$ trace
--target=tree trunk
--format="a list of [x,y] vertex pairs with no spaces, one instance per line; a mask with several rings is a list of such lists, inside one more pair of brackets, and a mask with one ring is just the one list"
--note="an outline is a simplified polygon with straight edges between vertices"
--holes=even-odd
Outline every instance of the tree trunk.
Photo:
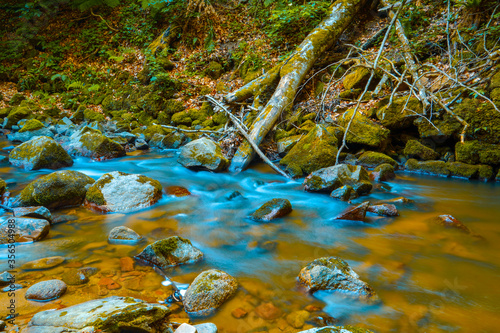
[[[236,92],[226,96],[226,101],[232,102],[250,97],[254,92],[259,90],[260,83],[271,82],[275,74],[279,71],[280,80],[274,93],[262,111],[255,120],[251,128],[250,137],[258,146],[275,124],[282,112],[288,107],[292,105],[297,91],[301,83],[319,56],[335,42],[368,0],[338,0],[330,7],[328,15],[303,41],[288,60],[276,66],[263,78],[259,78],[243,87]],[[253,158],[255,153],[248,142],[244,140],[238,149],[231,162],[229,170],[233,172],[239,172],[246,168]]]

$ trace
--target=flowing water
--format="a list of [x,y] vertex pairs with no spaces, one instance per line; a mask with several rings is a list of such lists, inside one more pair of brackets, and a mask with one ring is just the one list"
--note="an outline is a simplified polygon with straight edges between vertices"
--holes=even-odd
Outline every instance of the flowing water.
[[[176,281],[189,283],[203,270],[214,268],[225,271],[238,279],[241,287],[235,297],[225,303],[214,316],[200,321],[214,322],[221,332],[293,331],[283,318],[289,313],[313,305],[320,310],[311,317],[328,315],[337,319],[339,325],[348,324],[365,327],[377,332],[498,332],[500,309],[499,267],[500,261],[500,184],[420,176],[403,173],[353,203],[369,200],[375,202],[402,196],[415,200],[415,204],[399,205],[400,216],[395,218],[368,216],[368,222],[339,222],[331,219],[350,205],[331,199],[327,194],[304,193],[300,181],[291,181],[274,174],[265,166],[258,166],[237,175],[196,172],[185,169],[176,162],[177,151],[168,151],[161,153],[140,153],[120,159],[102,162],[93,162],[85,158],[76,158],[72,170],[80,171],[96,179],[106,172],[115,171],[144,174],[160,181],[164,187],[173,185],[186,187],[192,195],[184,197],[164,196],[155,206],[128,214],[96,214],[82,207],[62,210],[56,213],[72,216],[73,220],[53,225],[48,237],[40,242],[17,246],[17,266],[36,259],[58,255],[67,258],[63,264],[47,270],[35,271],[18,270],[16,277],[19,284],[30,285],[38,281],[61,277],[70,267],[91,266],[101,269],[87,284],[69,287],[67,293],[58,300],[42,303],[23,300],[26,288],[16,291],[18,325],[24,326],[34,313],[48,309],[65,307],[88,300],[113,295],[132,296],[154,302],[165,299],[172,290],[161,285],[162,278],[150,268],[136,265],[133,272],[121,272],[120,257],[133,257],[149,243],[175,234],[190,239],[205,255],[205,260],[199,264],[181,266],[166,272]],[[302,267],[317,257],[338,256],[348,261],[354,270],[377,291],[382,302],[376,305],[369,305],[333,293],[317,293],[313,297],[297,288],[296,278]],[[288,198],[294,209],[290,216],[268,223],[257,223],[245,217],[266,201],[273,198]],[[51,170],[27,172],[14,168],[3,162],[0,166],[0,177],[7,181],[11,191],[15,196],[26,184]],[[120,225],[128,226],[146,238],[145,242],[134,246],[107,244],[109,230]],[[433,220],[439,214],[452,214],[476,233],[485,237],[484,241],[463,233],[438,226]],[[281,319],[267,321],[255,315],[254,308],[263,302],[271,302],[283,312]],[[102,277],[110,277],[120,285],[110,290],[98,285]],[[0,272],[6,270],[6,247],[0,247]],[[237,307],[249,312],[244,318],[237,319],[230,314]],[[181,310],[172,315],[172,321],[184,322],[187,317]],[[228,195],[236,190],[243,195],[228,201]],[[0,293],[0,304],[8,304],[7,293]],[[8,150],[7,143],[1,142],[4,156]],[[313,327],[307,323],[302,329]]]

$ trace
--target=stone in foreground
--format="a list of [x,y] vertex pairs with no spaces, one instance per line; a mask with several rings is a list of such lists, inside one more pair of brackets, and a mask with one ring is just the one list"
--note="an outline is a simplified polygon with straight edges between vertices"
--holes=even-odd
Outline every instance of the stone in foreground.
[[138,233],[131,229],[127,227],[123,226],[119,226],[112,229],[109,234],[108,238],[108,242],[112,244],[127,244],[131,245],[139,243],[143,238]]
[[334,218],[336,220],[345,220],[360,221],[364,221],[365,219],[366,213],[370,204],[368,201],[366,201],[359,205],[351,208]]
[[365,329],[348,325],[344,325],[346,326],[327,326],[319,328],[314,328],[307,330],[299,332],[300,333],[373,333],[372,331]]
[[371,191],[372,187],[367,171],[361,166],[355,166],[344,164],[338,164],[340,165],[333,166],[315,171],[305,178],[304,183],[304,187],[306,191],[317,192],[330,192],[342,186],[347,185],[351,185],[358,195],[366,194]]
[[218,308],[228,299],[234,295],[238,287],[236,279],[224,272],[219,270],[212,269],[212,270],[205,271],[196,277],[187,290],[183,301],[186,312],[201,315],[208,315],[213,313]]
[[18,207],[13,209],[13,215],[16,217],[29,217],[41,219],[44,219],[50,222],[52,222],[52,216],[49,210],[46,208],[42,206],[38,206],[34,207]]
[[224,171],[230,162],[225,158],[219,145],[207,138],[203,138],[192,141],[181,148],[181,152],[177,162],[188,168],[199,169],[204,169],[216,172]]
[[367,210],[372,213],[374,213],[381,216],[387,216],[389,217],[398,216],[399,214],[395,205],[393,204],[378,204],[380,205],[375,205],[369,206]]
[[127,297],[112,296],[104,299],[93,300],[62,309],[58,310],[51,310],[40,312],[34,315],[28,325],[27,333],[47,332],[58,333],[77,331],[85,328],[104,331],[110,333],[119,333],[126,329],[136,331],[158,332],[164,320],[171,312],[167,307],[157,304],[150,304],[138,299]]
[[314,260],[302,269],[298,277],[300,283],[304,285],[310,293],[321,290],[327,290],[340,292],[366,300],[374,300],[378,298],[373,289],[366,283],[358,278],[359,277],[345,261],[336,257],[325,257]]
[[86,192],[85,204],[93,209],[104,212],[127,212],[136,210],[151,206],[161,198],[162,194],[162,186],[158,181],[142,175],[135,174],[131,174],[116,171],[102,175]]
[[47,301],[59,298],[66,292],[67,288],[66,284],[60,280],[55,279],[39,282],[31,286],[26,292],[25,297],[27,300],[42,301]]
[[150,265],[155,265],[162,269],[164,269],[175,266],[197,262],[203,259],[203,254],[200,250],[193,246],[189,240],[178,236],[174,236],[161,240],[157,241],[149,245],[139,254],[134,257],[137,260],[145,262]]
[[70,155],[64,150],[62,146],[53,139],[46,136],[40,136],[32,139],[14,148],[9,155],[9,162],[13,165],[28,170],[36,170],[44,168],[53,169],[58,169],[64,167],[68,167],[73,165],[73,161]]
[[292,211],[292,206],[289,200],[285,199],[281,199],[277,198],[278,199],[273,199],[269,201],[262,205],[262,206],[249,216],[252,219],[258,221],[262,221],[266,222],[277,218],[282,217],[288,214]]
[[0,244],[8,244],[10,240],[14,240],[15,243],[28,242],[34,242],[43,239],[48,235],[50,228],[50,224],[47,220],[28,218],[15,218],[15,223],[10,222],[12,219],[4,217],[4,221],[0,220]]

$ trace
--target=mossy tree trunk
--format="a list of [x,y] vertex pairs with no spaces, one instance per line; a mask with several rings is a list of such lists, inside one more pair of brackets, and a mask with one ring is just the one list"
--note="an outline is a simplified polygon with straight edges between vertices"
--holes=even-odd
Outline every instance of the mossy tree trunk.
[[[299,86],[319,56],[331,46],[340,36],[360,10],[370,0],[337,0],[330,8],[327,16],[304,40],[297,48],[290,58],[284,62],[279,64],[262,77],[246,85],[237,91],[228,95],[225,99],[228,103],[244,100],[262,90],[262,85],[274,80],[277,75],[280,79],[278,85],[269,101],[257,117],[251,127],[250,137],[258,146],[274,126],[279,117],[284,110],[292,105]],[[255,153],[248,141],[244,141],[238,149],[231,162],[229,170],[235,172],[241,171],[247,167],[252,160]]]

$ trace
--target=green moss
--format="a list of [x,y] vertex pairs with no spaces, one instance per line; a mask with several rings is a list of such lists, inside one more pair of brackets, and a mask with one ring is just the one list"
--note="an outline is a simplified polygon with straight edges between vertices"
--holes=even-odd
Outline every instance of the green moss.
[[423,110],[422,104],[417,98],[413,97],[409,99],[406,97],[400,97],[402,98],[395,99],[391,105],[387,105],[377,110],[376,115],[379,120],[380,120],[382,125],[390,129],[399,129],[408,127],[412,124],[417,114],[422,114]]
[[187,112],[183,111],[181,112],[180,112],[173,114],[171,120],[174,124],[181,125],[187,125],[187,126],[191,125],[192,121],[193,121],[189,116]]
[[144,135],[146,140],[147,141],[151,140],[152,137],[156,134],[162,134],[162,135],[166,134],[166,132],[164,128],[162,126],[158,125],[150,125],[152,126],[148,126],[143,132]]
[[19,93],[17,93],[13,95],[9,102],[9,105],[13,106],[17,106],[21,104],[22,101],[26,100],[26,97],[23,95]]
[[[347,144],[356,144],[383,149],[387,142],[389,137],[390,131],[384,127],[377,124],[358,112],[353,120],[348,134],[346,140]],[[345,128],[352,117],[354,110],[350,109],[343,114],[338,120],[338,124]]]
[[222,65],[216,62],[213,61],[209,63],[209,64],[205,70],[204,73],[208,76],[214,80],[215,80],[219,79],[222,75],[223,71],[223,69]]
[[167,258],[172,255],[172,254],[178,247],[180,242],[181,243],[186,243],[190,245],[192,245],[192,244],[189,239],[186,239],[178,236],[175,236],[171,237],[154,242],[151,246],[153,250],[157,255],[159,254]]
[[55,169],[63,167],[72,166],[74,162],[67,152],[63,149],[61,145],[51,138],[44,136],[39,136],[14,148],[9,155],[9,159],[12,164],[17,166],[21,166],[28,170],[37,170],[43,168],[48,168]]
[[89,109],[85,109],[84,112],[84,120],[88,122],[91,122],[96,121],[101,122],[105,120],[105,116],[93,110]]
[[404,166],[407,171],[417,172],[427,174],[442,176],[448,177],[451,173],[446,162],[442,161],[422,161],[420,162],[414,159],[409,159]]
[[13,127],[11,126],[17,125],[17,124],[20,120],[28,118],[31,114],[31,112],[28,108],[19,106],[21,107],[13,108],[7,117],[7,122],[5,127],[9,129]]
[[455,145],[455,157],[457,161],[469,164],[475,164],[500,165],[500,147],[499,145],[483,143],[478,141],[467,141],[463,143],[459,142]]
[[369,167],[376,167],[382,164],[389,164],[393,166],[393,167],[397,167],[398,163],[393,159],[385,154],[371,151],[368,151],[364,153],[358,158],[358,164]]
[[7,185],[5,181],[4,180],[0,178],[0,197],[5,193],[7,189]]
[[492,167],[487,165],[479,165],[478,168],[478,176],[480,180],[486,181],[490,180],[495,176],[494,171]]
[[362,89],[358,88],[360,89],[352,89],[346,90],[340,93],[339,96],[340,98],[345,99],[354,99],[358,98],[362,91]]
[[479,169],[479,167],[475,165],[472,165],[459,162],[451,162],[447,164],[452,176],[470,179],[477,178]]
[[106,204],[106,202],[103,195],[101,191],[104,186],[105,185],[111,182],[114,178],[111,174],[107,173],[100,177],[98,181],[96,182],[87,190],[85,198],[88,202],[101,206]]
[[46,127],[41,122],[35,119],[30,119],[25,123],[19,132],[21,132],[34,131]]
[[81,136],[79,141],[81,142],[83,150],[81,152],[83,156],[91,157],[92,158],[107,159],[119,157],[125,155],[125,151],[123,147],[119,144],[111,140],[104,135],[93,132],[87,132]]
[[344,88],[347,90],[355,89],[359,88],[360,89],[364,89],[366,84],[367,83],[371,73],[370,70],[364,67],[359,67],[353,72],[345,76],[345,77],[343,81]]
[[180,101],[174,100],[175,99],[170,99],[165,102],[164,109],[163,109],[165,113],[169,115],[174,115],[172,114],[180,112],[184,110],[185,110],[184,104]]
[[500,88],[500,72],[497,72],[491,79],[489,87],[490,91],[491,90],[498,88]]
[[417,157],[422,160],[434,160],[438,158],[439,158],[439,154],[432,149],[423,145],[419,141],[415,140],[408,140],[407,142],[403,153],[407,156],[412,157]]
[[246,84],[256,79],[263,74],[261,69],[256,69],[258,70],[251,70],[247,71],[243,79],[244,83],[245,84]]
[[0,118],[4,118],[9,115],[9,114],[12,110],[14,108],[8,107],[6,108],[0,109]]
[[175,69],[175,64],[167,58],[165,57],[160,57],[156,59],[156,61],[161,68],[166,71],[170,71],[174,69]]

